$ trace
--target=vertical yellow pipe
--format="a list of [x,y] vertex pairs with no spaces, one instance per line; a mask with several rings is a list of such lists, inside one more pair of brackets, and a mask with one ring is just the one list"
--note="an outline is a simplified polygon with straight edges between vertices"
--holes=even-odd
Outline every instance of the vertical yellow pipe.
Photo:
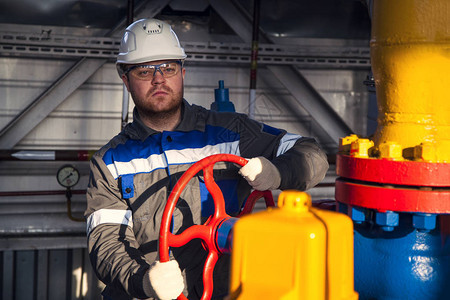
[[379,149],[379,145],[394,142],[401,145],[404,157],[410,159],[418,159],[434,162],[450,162],[450,0],[374,0],[372,23],[371,56],[376,87],[378,106],[378,125],[374,138],[375,147]]

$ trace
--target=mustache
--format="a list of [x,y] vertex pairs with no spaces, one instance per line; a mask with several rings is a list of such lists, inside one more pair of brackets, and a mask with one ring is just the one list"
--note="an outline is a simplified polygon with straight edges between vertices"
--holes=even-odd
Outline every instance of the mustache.
[[170,93],[174,91],[169,87],[164,85],[160,86],[157,86],[153,87],[148,91],[148,95],[151,95],[158,91],[163,91],[168,92]]

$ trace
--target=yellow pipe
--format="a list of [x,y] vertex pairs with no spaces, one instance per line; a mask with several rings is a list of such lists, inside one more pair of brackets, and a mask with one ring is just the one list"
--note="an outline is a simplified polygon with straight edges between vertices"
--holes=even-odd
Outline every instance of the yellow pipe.
[[376,88],[378,107],[378,126],[374,137],[375,149],[380,150],[380,146],[390,142],[402,146],[403,158],[434,162],[450,162],[450,0],[374,0],[372,23],[371,56]]

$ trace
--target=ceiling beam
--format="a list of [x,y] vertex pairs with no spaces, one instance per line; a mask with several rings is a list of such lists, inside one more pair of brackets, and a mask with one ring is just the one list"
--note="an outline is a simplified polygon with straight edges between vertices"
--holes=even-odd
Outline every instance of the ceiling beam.
[[267,67],[287,90],[289,90],[298,103],[300,105],[307,110],[317,122],[334,141],[335,141],[336,146],[339,140],[339,137],[344,137],[349,135],[353,132],[336,112],[321,96],[317,91],[304,77],[295,67],[269,65]]
[[[211,6],[222,18],[227,24],[244,42],[251,43],[252,39],[252,16],[245,11],[239,4],[234,1],[230,0],[226,1],[220,0],[208,0]],[[265,36],[265,35],[260,29],[260,42],[264,43],[268,43],[269,41]]]
[[0,131],[0,149],[11,149],[56,108],[107,61],[106,59],[92,59],[82,58],[77,62],[61,76],[37,98],[33,101]]

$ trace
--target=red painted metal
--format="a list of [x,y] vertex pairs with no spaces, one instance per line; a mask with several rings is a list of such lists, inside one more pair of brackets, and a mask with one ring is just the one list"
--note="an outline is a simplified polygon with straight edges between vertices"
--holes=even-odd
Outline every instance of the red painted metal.
[[265,203],[266,203],[266,207],[274,207],[275,205],[272,193],[268,190],[264,191],[260,191],[256,190],[250,194],[245,203],[244,207],[238,216],[239,217],[243,216],[243,215],[251,213],[256,203],[260,198],[264,197]]
[[386,211],[407,212],[416,212],[440,214],[450,214],[450,189],[428,189],[397,187],[386,187],[361,183],[348,182],[341,178],[336,179],[335,198],[339,202],[354,206],[358,206],[377,210],[382,212]]
[[338,154],[336,162],[336,172],[339,176],[351,179],[388,184],[419,186],[442,187],[450,187],[450,163],[433,163],[410,161],[396,161],[384,159],[366,158],[359,158]]
[[[213,167],[216,162],[223,161],[231,162],[244,166],[247,162],[247,160],[239,156],[227,154],[218,154],[204,158],[193,165],[184,173],[175,186],[169,197],[163,214],[159,237],[159,253],[161,262],[165,262],[169,261],[169,246],[175,247],[179,247],[184,245],[193,239],[200,238],[209,252],[204,267],[203,275],[204,291],[201,300],[211,299],[213,288],[213,270],[220,254],[220,252],[215,243],[217,228],[222,222],[230,217],[225,210],[225,204],[222,192],[214,180],[213,175]],[[192,226],[179,235],[175,235],[170,232],[170,226],[173,213],[177,202],[182,191],[192,177],[201,170],[203,171],[206,187],[213,197],[215,208],[214,214],[209,218],[205,224]],[[177,299],[187,299],[182,293]]]

